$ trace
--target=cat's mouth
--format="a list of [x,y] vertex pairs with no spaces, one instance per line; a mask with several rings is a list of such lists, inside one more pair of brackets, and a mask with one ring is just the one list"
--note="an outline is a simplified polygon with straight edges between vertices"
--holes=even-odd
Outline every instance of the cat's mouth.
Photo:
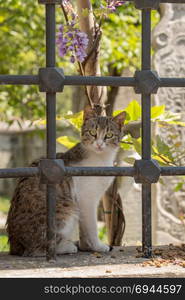
[[96,146],[94,148],[95,152],[99,153],[103,152],[105,148],[104,147],[100,147]]

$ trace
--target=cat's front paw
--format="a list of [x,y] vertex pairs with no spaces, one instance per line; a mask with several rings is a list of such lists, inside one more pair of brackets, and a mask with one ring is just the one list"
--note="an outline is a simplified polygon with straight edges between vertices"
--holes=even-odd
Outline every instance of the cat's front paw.
[[57,247],[57,254],[72,254],[77,253],[78,249],[76,245],[71,241],[65,241],[65,240],[61,242]]
[[107,245],[100,242],[96,243],[90,243],[92,244],[88,243],[89,244],[85,243],[81,243],[80,241],[79,245],[79,249],[82,251],[86,251],[101,252],[108,252],[112,250],[112,247]]
[[105,244],[99,242],[97,245],[94,245],[92,250],[96,252],[108,252],[112,250],[112,247]]

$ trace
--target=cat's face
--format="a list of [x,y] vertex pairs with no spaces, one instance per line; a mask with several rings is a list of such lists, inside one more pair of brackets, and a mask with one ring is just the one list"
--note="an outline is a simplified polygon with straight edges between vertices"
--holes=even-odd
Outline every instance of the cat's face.
[[113,150],[118,148],[119,147],[119,143],[122,136],[122,129],[126,115],[125,111],[113,118],[111,117],[100,116],[96,116],[93,112],[91,108],[87,108],[90,110],[84,112],[84,123],[82,129],[82,142],[83,144],[87,149],[97,153],[104,153],[108,151],[113,151]]

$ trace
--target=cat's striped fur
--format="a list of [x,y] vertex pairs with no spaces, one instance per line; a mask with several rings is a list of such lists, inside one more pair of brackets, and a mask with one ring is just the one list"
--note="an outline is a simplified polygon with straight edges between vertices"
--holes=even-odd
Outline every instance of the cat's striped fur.
[[[99,241],[97,233],[97,223],[96,219],[97,207],[100,199],[111,183],[113,179],[112,177],[75,177],[73,178],[67,177],[59,184],[57,184],[57,205],[56,209],[57,241],[57,254],[77,252],[77,247],[71,240],[71,234],[74,229],[79,223],[80,235],[79,247],[83,250],[103,251],[104,252],[109,251],[109,246],[105,245]],[[7,228],[10,246],[10,253],[18,255],[31,256],[45,255],[46,245],[46,186],[40,183],[39,177],[33,177],[31,178],[22,178],[19,180],[12,199],[7,221]],[[97,116],[90,107],[86,107],[84,114],[84,123],[82,129],[81,142],[65,153],[57,153],[57,159],[63,159],[66,166],[113,166],[119,146],[119,142],[121,137],[123,124],[126,115],[124,111],[115,118],[107,117]],[[31,166],[37,166],[40,160],[36,160]]]

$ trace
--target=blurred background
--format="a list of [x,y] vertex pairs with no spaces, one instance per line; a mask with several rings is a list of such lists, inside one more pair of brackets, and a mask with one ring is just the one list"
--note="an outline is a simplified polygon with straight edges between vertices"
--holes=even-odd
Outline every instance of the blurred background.
[[[45,95],[40,93],[36,86],[0,86],[0,168],[22,167],[27,165],[40,156],[45,155]],[[27,2],[19,0],[0,0],[0,74],[37,74],[39,68],[45,66],[45,28],[44,7],[35,1]],[[133,76],[135,71],[140,68],[140,56],[141,50],[140,43],[141,23],[140,12],[134,8],[132,4],[126,3],[104,21],[102,27],[103,33],[101,47],[101,67],[102,75],[123,76]],[[169,4],[163,4],[158,11],[152,11],[153,45],[152,52],[154,69],[158,71],[160,76],[185,77],[185,63],[184,59],[185,39],[183,25],[185,29],[185,5]],[[185,202],[184,181],[173,178],[170,185],[167,179],[153,187],[153,242],[157,244],[166,244],[170,242],[185,242],[184,230]],[[126,221],[126,230],[122,244],[131,245],[141,244],[141,194],[140,185],[136,185],[133,180],[124,178],[121,183],[121,194]],[[84,88],[74,87],[64,87],[64,92],[57,95],[57,137],[70,135],[75,137],[74,129],[60,121],[61,116],[70,113],[76,113],[82,110],[85,102]],[[0,184],[0,251],[8,250],[5,227],[6,217],[9,207],[11,197],[16,183],[15,179],[1,179]],[[185,89],[162,89],[153,99],[154,104],[164,104],[167,108],[175,113],[181,113],[184,107]],[[140,102],[140,96],[135,94],[132,88],[110,87],[108,91],[108,101],[110,110],[124,109],[133,100]],[[61,59],[57,54],[57,66],[64,69],[65,74],[70,75],[78,74],[76,65],[69,62],[68,57]],[[173,130],[182,143],[175,146],[183,148],[184,130],[174,125]],[[103,214],[99,212],[100,238],[106,240]],[[62,10],[57,8],[57,26],[63,22]],[[68,148],[57,142],[57,152],[64,151]],[[165,140],[169,139],[164,128],[160,131]],[[98,1],[94,0],[92,5],[97,6]]]

